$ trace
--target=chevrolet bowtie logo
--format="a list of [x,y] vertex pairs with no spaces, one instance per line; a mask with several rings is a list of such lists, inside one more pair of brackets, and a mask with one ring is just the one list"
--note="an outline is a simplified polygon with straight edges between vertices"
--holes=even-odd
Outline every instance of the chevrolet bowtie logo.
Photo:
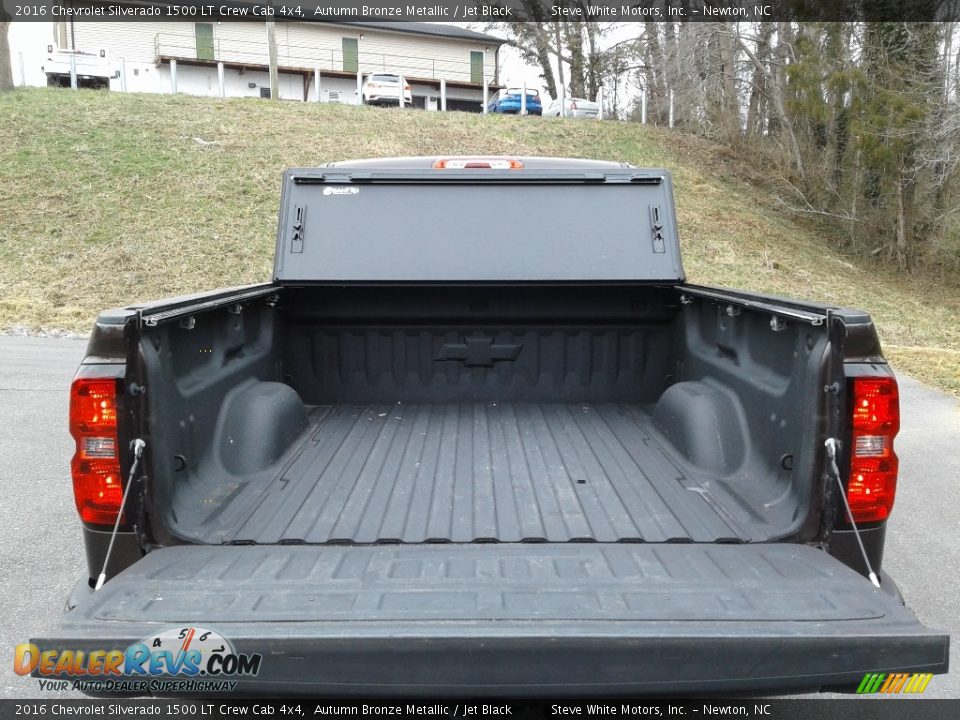
[[446,343],[442,345],[436,358],[437,361],[448,360],[462,361],[467,367],[492,367],[495,362],[516,360],[522,349],[522,344],[502,343],[494,343],[494,338],[487,336],[469,336],[464,338],[464,343]]

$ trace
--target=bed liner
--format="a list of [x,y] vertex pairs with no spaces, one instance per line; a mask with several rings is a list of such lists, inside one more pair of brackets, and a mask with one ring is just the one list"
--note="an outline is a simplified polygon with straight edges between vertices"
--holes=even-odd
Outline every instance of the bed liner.
[[278,471],[237,487],[199,527],[200,542],[272,544],[474,542],[745,542],[769,539],[774,529],[735,492],[735,488],[683,462],[665,439],[654,430],[644,406],[631,404],[470,402],[437,404],[342,404],[311,407],[311,427],[299,444],[287,454]]

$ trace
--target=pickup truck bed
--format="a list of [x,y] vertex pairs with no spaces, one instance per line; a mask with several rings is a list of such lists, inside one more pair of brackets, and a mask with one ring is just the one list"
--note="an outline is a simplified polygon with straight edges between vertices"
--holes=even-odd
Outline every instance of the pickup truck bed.
[[[669,173],[612,163],[528,158],[516,163],[409,158],[289,170],[284,180],[273,282],[103,313],[72,390],[71,429],[79,444],[72,469],[92,577],[97,578],[112,546],[104,588],[82,598],[38,647],[62,651],[152,647],[157,657],[207,637],[211,671],[220,672],[218,646],[263,656],[258,675],[234,673],[240,692],[336,696],[540,696],[776,690],[858,684],[867,672],[945,672],[950,639],[919,624],[886,576],[871,584],[866,562],[878,571],[895,483],[896,386],[866,313],[686,283],[680,261]],[[855,537],[841,504],[840,483],[864,521]],[[121,472],[133,475],[126,502],[119,493]]]
[[[772,332],[766,315],[743,310],[736,318],[736,340],[715,335],[733,324],[713,302],[684,311],[679,290],[661,287],[583,288],[573,296],[566,287],[435,287],[379,288],[287,288],[269,305],[254,302],[239,313],[197,314],[190,330],[173,321],[146,328],[141,348],[154,415],[173,419],[174,431],[151,439],[159,465],[153,481],[171,497],[155,510],[180,537],[200,543],[551,542],[765,542],[795,533],[803,526],[812,497],[811,463],[817,451],[816,426],[801,419],[823,399],[818,379],[827,333],[814,319]],[[799,457],[794,471],[783,466],[787,455]]]
[[765,532],[763,518],[750,510],[733,489],[685,462],[652,428],[650,408],[628,404],[487,402],[434,404],[345,404],[312,407],[310,428],[273,477],[245,485],[204,526],[208,541],[265,543],[484,542],[746,541]]

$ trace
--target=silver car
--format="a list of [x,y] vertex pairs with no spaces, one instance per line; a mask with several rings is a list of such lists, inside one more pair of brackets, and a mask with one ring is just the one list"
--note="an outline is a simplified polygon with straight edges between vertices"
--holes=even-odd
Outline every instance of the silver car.
[[[579,98],[565,98],[563,101],[563,117],[598,119],[600,112],[600,107],[598,103],[590,100]],[[554,99],[543,111],[543,117],[559,117],[561,114],[561,99]]]

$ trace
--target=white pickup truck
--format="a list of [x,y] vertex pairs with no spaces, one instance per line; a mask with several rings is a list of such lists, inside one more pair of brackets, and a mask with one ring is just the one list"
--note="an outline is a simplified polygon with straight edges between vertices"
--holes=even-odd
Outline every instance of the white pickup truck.
[[109,88],[110,79],[118,76],[119,71],[111,65],[108,49],[103,48],[88,52],[47,46],[48,51],[42,67],[49,86],[68,87],[72,85],[71,76],[75,74],[77,81],[77,86],[96,89]]

